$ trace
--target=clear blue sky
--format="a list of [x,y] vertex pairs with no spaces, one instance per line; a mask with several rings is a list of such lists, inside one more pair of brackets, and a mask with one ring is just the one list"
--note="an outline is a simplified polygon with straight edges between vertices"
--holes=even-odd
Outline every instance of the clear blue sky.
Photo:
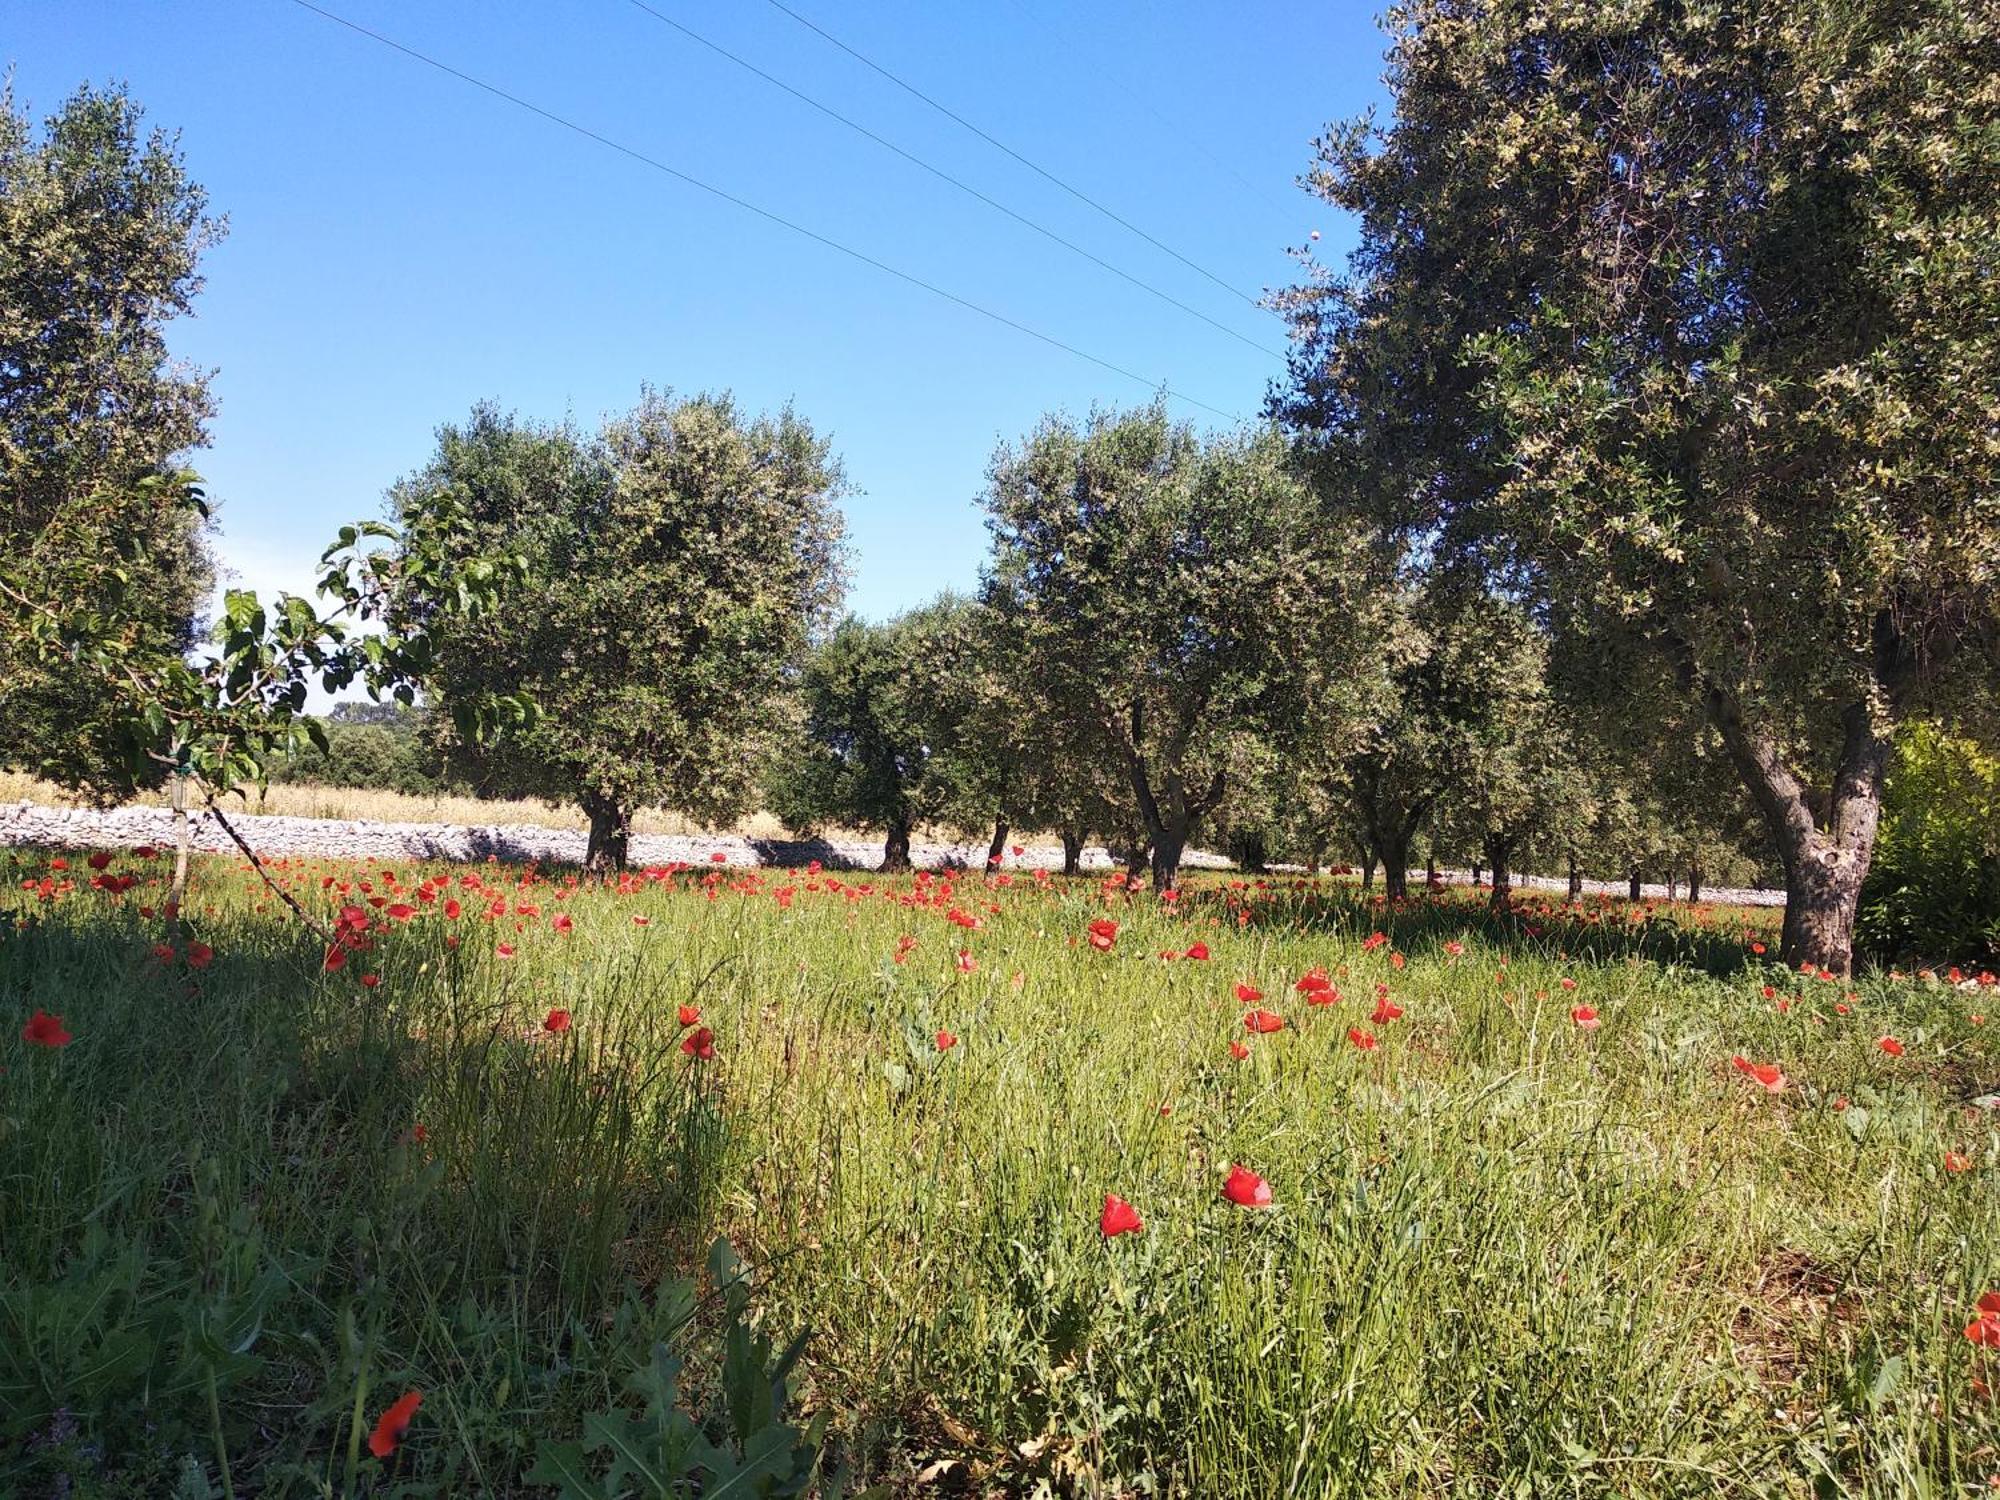
[[[231,228],[209,259],[197,316],[174,329],[175,352],[216,372],[213,447],[195,458],[221,505],[220,554],[246,586],[305,588],[316,553],[343,519],[379,514],[385,486],[428,456],[434,429],[486,397],[535,417],[595,420],[634,403],[643,382],[684,392],[727,388],[752,409],[791,402],[834,442],[858,491],[847,503],[855,610],[877,618],[975,580],[986,540],[974,500],[995,442],[1026,432],[1044,410],[1146,400],[1149,390],[777,227],[281,0],[162,5],[155,0],[8,0],[0,44],[20,99],[41,116],[81,81],[127,81],[152,122],[180,130],[187,163]],[[946,6],[909,0],[786,0],[798,12],[1245,293],[1292,280],[1287,249],[1322,231],[1321,254],[1344,254],[1352,229],[1293,184],[1324,124],[1382,99],[1379,36],[1367,5],[1024,0]],[[1281,364],[1040,238],[673,31],[626,0],[318,0],[328,9],[1013,319],[1230,413],[1252,418]],[[1282,349],[1283,326],[929,109],[763,0],[648,0],[649,5],[1239,333]]]

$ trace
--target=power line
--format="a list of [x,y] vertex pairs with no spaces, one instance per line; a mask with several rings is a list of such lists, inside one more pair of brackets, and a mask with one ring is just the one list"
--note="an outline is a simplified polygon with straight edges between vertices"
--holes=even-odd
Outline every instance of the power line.
[[[1123,78],[1112,76],[1111,80],[1121,93],[1179,136],[1182,141],[1209,161],[1211,165],[1235,181],[1239,186],[1288,219],[1297,215],[1297,205],[1285,202],[1268,188],[1253,182],[1192,134],[1185,123],[1174,120]],[[1053,29],[1047,18],[1038,18],[1024,0],[1009,0],[1014,8],[1030,24],[1046,31]],[[1104,34],[1098,30],[1097,37],[1101,40]]]
[[808,95],[642,0],[627,0],[632,6],[668,27],[937,178],[953,186],[991,208],[1110,273],[1217,330],[1273,358],[1284,359],[1284,353],[1243,334],[998,201],[949,172],[926,161],[832,107]]
[[307,0],[290,0],[295,5],[561,127],[723,201],[918,288],[1061,351],[1233,423],[1243,419],[1049,335],[706,182],[660,160],[555,113]]
[[991,134],[817,25],[780,0],[768,0],[769,4],[887,80],[1117,224],[1229,292],[1255,306],[1262,306],[1260,299],[1244,292],[1030,159]]

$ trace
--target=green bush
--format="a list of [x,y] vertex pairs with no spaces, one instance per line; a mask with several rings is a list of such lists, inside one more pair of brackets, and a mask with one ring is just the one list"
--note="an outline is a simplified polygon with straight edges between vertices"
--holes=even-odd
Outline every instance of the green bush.
[[271,780],[281,783],[300,783],[401,792],[413,795],[432,795],[448,789],[442,765],[421,734],[418,716],[409,714],[365,720],[336,714],[323,723],[329,745],[326,752],[307,749],[273,765]]
[[1871,872],[1863,892],[1858,929],[1859,942],[1877,958],[1918,958],[1938,962],[1984,961],[2000,953],[2000,762],[1934,724],[1918,724],[1902,735],[1888,783],[1882,825]]

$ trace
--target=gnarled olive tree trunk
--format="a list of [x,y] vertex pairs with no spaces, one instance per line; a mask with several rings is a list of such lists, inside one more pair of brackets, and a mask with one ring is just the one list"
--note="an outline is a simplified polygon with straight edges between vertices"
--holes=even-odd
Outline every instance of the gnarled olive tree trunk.
[[1872,620],[1869,695],[1847,704],[1840,716],[1841,740],[1830,789],[1818,796],[1787,761],[1782,744],[1766,725],[1753,721],[1734,692],[1697,672],[1693,652],[1670,633],[1665,642],[1684,680],[1699,688],[1704,708],[1770,830],[1786,874],[1787,902],[1779,952],[1788,966],[1808,965],[1842,977],[1852,972],[1854,936],[1861,892],[1871,863],[1881,815],[1884,784],[1892,754],[1892,734],[1909,687],[1916,679],[1916,647],[1903,636],[1894,614],[1885,608]]
[[906,816],[891,822],[886,833],[882,863],[879,868],[882,873],[900,873],[909,871],[912,867],[910,855],[912,831],[910,822]]
[[1490,905],[1495,912],[1506,911],[1511,898],[1511,854],[1518,840],[1512,835],[1490,835],[1484,841],[1484,851],[1491,873]]
[[630,829],[630,812],[611,797],[598,793],[586,793],[581,799],[581,806],[589,821],[589,828],[584,866],[586,874],[601,880],[622,871],[627,864]]
[[1062,873],[1068,877],[1080,874],[1084,835],[1080,828],[1065,826],[1061,831],[1063,854]]
[[1844,711],[1842,745],[1823,821],[1816,817],[1808,787],[1786,762],[1771,735],[1748,723],[1734,699],[1713,687],[1707,695],[1710,716],[1771,829],[1786,875],[1787,899],[1780,952],[1788,966],[1808,965],[1843,977],[1852,971],[1854,934],[1862,886],[1870,866],[1881,813],[1884,782],[1893,750],[1888,726],[1878,723],[1868,704],[1857,701]]
[[1130,711],[1128,732],[1122,741],[1128,775],[1150,845],[1152,888],[1159,893],[1177,888],[1179,868],[1192,831],[1199,819],[1219,803],[1225,787],[1225,778],[1219,771],[1201,793],[1191,793],[1185,786],[1177,756],[1185,750],[1189,730],[1185,727],[1169,737],[1161,759],[1157,791],[1142,748],[1144,743],[1142,710],[1135,702]]

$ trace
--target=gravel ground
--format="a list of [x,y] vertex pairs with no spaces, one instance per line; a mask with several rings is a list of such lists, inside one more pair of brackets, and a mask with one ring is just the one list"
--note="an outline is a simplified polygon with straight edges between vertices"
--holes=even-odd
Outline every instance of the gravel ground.
[[[454,824],[369,822],[229,813],[228,822],[261,857],[305,856],[381,860],[535,860],[580,864],[588,844],[584,832],[521,824],[476,826]],[[105,811],[54,808],[23,802],[0,806],[0,845],[87,848],[171,847],[175,836],[170,809],[133,806]],[[873,869],[881,862],[880,842],[767,839],[720,835],[633,835],[628,856],[637,865],[717,862],[736,865],[802,865],[816,859],[828,868]],[[984,867],[987,845],[912,843],[912,863],[927,868]],[[204,811],[193,818],[193,847],[202,852],[234,853],[235,847],[213,816]],[[1009,867],[1061,869],[1060,847],[1029,845],[1019,859],[1009,855]],[[1114,865],[1105,849],[1091,845],[1082,853],[1085,870],[1109,870]],[[1200,868],[1228,868],[1228,861],[1218,856],[1190,852],[1185,863]]]
[[[477,825],[348,821],[231,813],[228,821],[260,856],[349,858],[360,860],[502,860],[581,863],[587,845],[584,832],[529,825]],[[82,848],[170,847],[174,837],[171,811],[165,808],[133,807],[105,810],[52,808],[27,801],[0,806],[0,845]],[[722,835],[633,835],[628,855],[636,865],[700,864],[799,866],[816,859],[830,869],[874,869],[881,860],[878,842],[767,839]],[[984,865],[986,844],[912,844],[912,863],[924,868],[976,868]],[[231,853],[236,849],[212,815],[204,811],[193,818],[193,847],[202,852]],[[1783,906],[1783,891],[1705,888],[1704,903]],[[1009,867],[1060,869],[1061,849],[1049,845],[1028,845]],[[1102,871],[1115,867],[1105,848],[1089,845],[1082,856],[1085,870]],[[1192,850],[1183,862],[1191,868],[1228,869],[1228,859]],[[1523,875],[1518,887],[1562,892],[1565,880]],[[1625,895],[1625,882],[1585,881],[1586,892]],[[1646,899],[1667,900],[1664,885],[1642,886]],[[1441,871],[1453,883],[1464,883],[1467,871]],[[1421,885],[1423,871],[1411,871],[1411,884]]]

